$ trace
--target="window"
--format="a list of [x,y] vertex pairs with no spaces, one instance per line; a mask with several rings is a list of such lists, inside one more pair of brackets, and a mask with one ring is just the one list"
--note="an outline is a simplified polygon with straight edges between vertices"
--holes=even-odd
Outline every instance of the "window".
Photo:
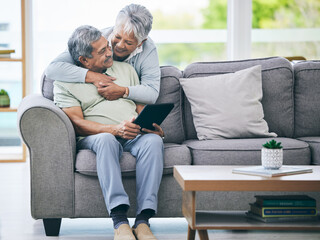
[[[320,59],[320,0],[252,0],[252,5],[250,0],[192,0],[179,1],[165,0],[159,1],[139,0],[134,3],[142,4],[150,10],[154,17],[153,29],[149,35],[157,43],[160,65],[173,65],[182,70],[189,64],[196,61],[221,61],[233,58],[226,51],[234,43],[239,43],[239,38],[249,32],[252,38],[240,40],[241,44],[235,44],[233,51],[239,50],[243,43],[247,43],[246,47],[238,51],[237,58],[252,58],[274,56],[303,56],[309,59]],[[113,25],[118,12],[126,5],[133,3],[128,0],[109,1],[103,0],[88,1],[84,0],[57,0],[53,1],[31,0],[32,5],[33,27],[33,79],[31,92],[40,93],[40,78],[45,68],[56,56],[67,48],[67,41],[73,30],[80,25],[89,24],[101,29]],[[5,7],[0,9],[0,47],[11,47],[17,50],[13,57],[19,57],[21,43],[15,39],[21,39],[16,29],[20,29],[20,7],[19,0],[12,0],[5,3]],[[21,92],[19,74],[14,69],[22,69],[14,65],[20,63],[7,63],[0,66],[0,88],[7,88],[11,96],[21,96],[16,92]],[[0,133],[5,133],[4,129],[16,129],[16,113],[0,113]],[[252,7],[252,25],[244,26],[244,34],[239,23],[235,20],[231,25],[227,25],[228,18],[236,14],[243,14],[234,19],[251,18],[251,5]],[[238,30],[238,35],[231,41],[227,37],[227,27],[230,33]],[[235,6],[237,12],[228,11],[228,4]],[[12,97],[12,101],[16,106],[20,101],[19,97]],[[238,8],[246,8],[245,14]],[[6,9],[15,9],[10,12]],[[243,4],[244,1],[251,4]],[[15,130],[15,137],[18,138]]]
[[201,1],[183,1],[184,8],[181,8],[181,1],[175,4],[169,3],[167,9],[162,8],[162,4],[157,6],[153,6],[152,12],[154,17],[154,24],[153,29],[150,35],[155,41],[157,45],[159,54],[160,65],[174,65],[182,70],[190,63],[198,61],[211,61],[226,60],[227,56],[226,50],[227,34],[227,0],[203,0]]
[[303,56],[307,59],[319,59],[320,53],[320,0],[308,0],[304,1],[294,0],[270,1],[260,0],[252,0],[252,7],[253,14],[252,21],[252,58],[271,56]]
[[[227,60],[227,25],[228,13],[227,9],[230,2],[236,2],[239,0],[221,0],[173,1],[169,0],[155,1],[141,0],[135,2],[145,6],[151,11],[154,17],[153,29],[150,35],[157,44],[161,65],[174,65],[181,69],[194,61],[213,61]],[[278,55],[283,56],[303,55],[308,59],[318,59],[320,55],[320,17],[320,1],[316,0],[284,0],[278,1],[252,0],[252,37],[248,40],[250,48],[247,54],[242,54],[242,58],[252,58],[274,56]],[[34,58],[34,75],[36,79],[33,90],[39,92],[39,80],[45,68],[53,58],[65,49],[68,38],[73,30],[79,25],[87,24],[102,28],[113,25],[117,14],[122,7],[132,2],[128,0],[122,0],[111,2],[103,0],[88,1],[84,0],[63,0],[49,1],[33,0]],[[0,25],[2,29],[7,27],[4,25]]]
[[[21,49],[21,15],[20,0],[12,0],[7,2],[6,0],[5,7],[0,8],[0,47],[5,48],[14,49],[16,52],[11,54],[11,58],[21,58],[22,54]],[[10,106],[13,108],[17,108],[21,100],[22,92],[22,66],[21,62],[7,61],[0,61],[0,89],[4,89],[8,92],[10,99]],[[0,111],[0,144],[1,152],[4,152],[3,146],[20,146],[21,142],[18,136],[17,125],[16,121],[17,115],[15,112],[4,112]]]
[[[226,30],[227,0],[173,1],[169,0],[155,1],[142,0],[134,2],[145,6],[150,10],[154,17],[153,29],[150,35],[157,45],[161,65],[172,65],[176,66],[182,70],[187,65],[195,61],[201,61],[224,60],[227,58],[226,51],[226,40],[227,42]],[[63,0],[49,1],[33,0],[34,56],[34,74],[36,81],[34,84],[34,91],[39,92],[39,84],[40,78],[45,68],[56,56],[67,48],[67,41],[73,30],[77,27],[84,24],[92,25],[101,29],[113,25],[119,11],[125,6],[133,2],[126,0],[114,1],[111,5],[109,1],[101,0],[90,1],[82,0]],[[211,23],[213,19],[214,24]]]

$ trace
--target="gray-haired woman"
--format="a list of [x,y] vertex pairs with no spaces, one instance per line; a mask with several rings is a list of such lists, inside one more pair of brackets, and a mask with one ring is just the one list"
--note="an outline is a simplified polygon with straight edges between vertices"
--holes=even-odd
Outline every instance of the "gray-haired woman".
[[113,82],[114,78],[101,73],[96,73],[76,65],[68,51],[62,53],[50,63],[45,72],[46,76],[51,79],[56,81],[73,82],[81,82],[92,83],[97,87],[100,94],[109,100],[115,100],[122,97],[127,98],[140,103],[149,104],[153,103],[158,99],[160,84],[160,70],[157,50],[155,44],[148,36],[152,26],[153,18],[148,9],[143,6],[135,4],[131,4],[124,7],[117,16],[115,26],[108,28],[102,30],[103,36],[111,42],[114,60],[127,62],[135,68],[140,80],[140,85],[127,87],[129,88],[122,87]]

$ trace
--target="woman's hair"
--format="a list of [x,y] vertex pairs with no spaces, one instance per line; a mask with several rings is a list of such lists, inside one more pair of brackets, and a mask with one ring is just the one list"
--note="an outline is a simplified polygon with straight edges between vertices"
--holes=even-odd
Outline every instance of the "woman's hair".
[[81,56],[89,58],[92,58],[91,52],[93,51],[92,42],[99,40],[101,36],[102,36],[100,31],[94,27],[88,25],[85,25],[78,27],[72,34],[68,41],[68,48],[69,52],[76,63],[77,65],[81,65],[79,58]]
[[129,34],[133,32],[136,39],[137,39],[138,43],[140,43],[145,39],[149,36],[148,35],[152,28],[153,18],[152,14],[149,11],[146,7],[136,4],[132,4],[125,6],[119,13],[116,19],[116,22],[114,28],[114,32],[115,34],[122,30],[123,29],[125,33]]

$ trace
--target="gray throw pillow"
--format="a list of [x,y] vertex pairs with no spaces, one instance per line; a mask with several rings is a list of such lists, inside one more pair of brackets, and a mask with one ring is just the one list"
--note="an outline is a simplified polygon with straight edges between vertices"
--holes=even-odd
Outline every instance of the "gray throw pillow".
[[194,123],[198,139],[202,140],[232,138],[276,137],[276,133],[269,133],[269,129],[267,123],[264,119],[263,107],[261,103],[262,95],[262,88],[261,65],[253,67],[232,73],[205,77],[189,78],[181,78],[180,82],[187,97],[191,105],[191,109]]

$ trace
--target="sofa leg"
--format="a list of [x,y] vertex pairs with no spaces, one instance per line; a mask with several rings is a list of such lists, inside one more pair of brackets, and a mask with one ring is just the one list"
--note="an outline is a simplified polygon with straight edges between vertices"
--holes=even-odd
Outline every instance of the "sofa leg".
[[58,236],[60,231],[61,221],[63,219],[59,218],[49,218],[47,219],[43,219],[43,222],[45,230],[46,236]]

